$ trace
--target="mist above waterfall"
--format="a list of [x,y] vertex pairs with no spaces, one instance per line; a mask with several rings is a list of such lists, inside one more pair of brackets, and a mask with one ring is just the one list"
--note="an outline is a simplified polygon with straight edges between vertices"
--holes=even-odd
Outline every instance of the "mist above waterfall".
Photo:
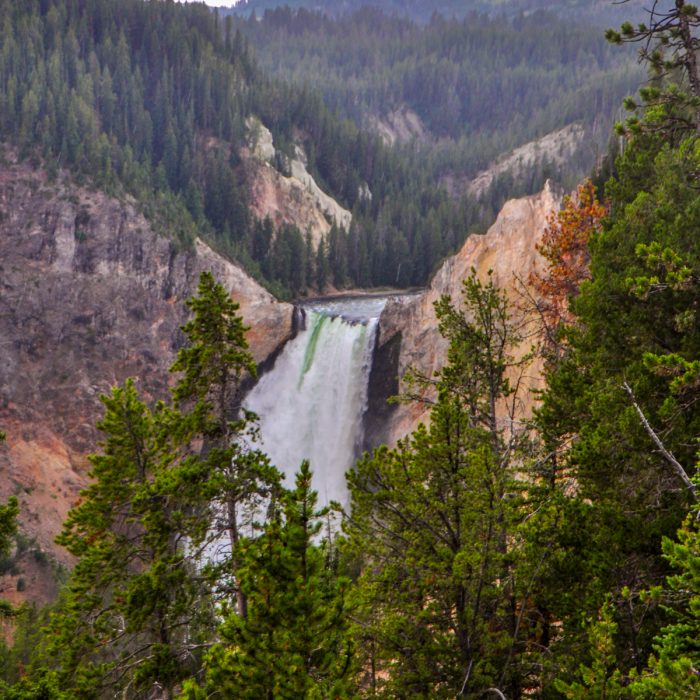
[[293,485],[293,477],[303,459],[309,459],[314,475],[314,487],[318,492],[320,505],[333,500],[347,504],[345,474],[359,454],[362,443],[362,419],[367,405],[367,388],[379,316],[386,302],[385,298],[367,297],[310,303],[303,307],[304,319],[303,329],[287,344],[270,371],[263,376],[246,399],[246,407],[259,415],[263,449],[271,460],[286,476],[287,486]]

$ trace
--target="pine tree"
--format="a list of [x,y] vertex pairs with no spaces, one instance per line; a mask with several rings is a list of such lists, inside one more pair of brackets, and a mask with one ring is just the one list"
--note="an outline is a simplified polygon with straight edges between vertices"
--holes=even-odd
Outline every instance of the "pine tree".
[[243,527],[261,516],[261,502],[278,488],[280,476],[262,453],[252,447],[255,437],[254,416],[241,408],[241,381],[248,375],[255,376],[256,368],[245,338],[246,329],[238,312],[239,307],[209,271],[201,274],[197,295],[186,303],[195,316],[182,328],[189,342],[179,352],[171,371],[183,373],[173,392],[176,407],[188,415],[182,426],[190,439],[201,437],[204,441],[204,455],[199,468],[203,471],[198,478],[207,485],[211,504],[209,529],[212,536],[227,537],[228,553],[218,552],[219,565],[213,573],[222,587],[231,586],[236,595],[238,612],[245,617],[246,611],[245,595],[236,581],[236,551]]
[[516,698],[525,681],[521,658],[529,601],[515,572],[519,554],[518,524],[525,511],[515,470],[527,441],[504,406],[515,397],[506,374],[515,368],[510,354],[519,337],[503,295],[490,280],[483,284],[473,275],[464,282],[464,304],[457,309],[445,297],[435,304],[442,334],[449,340],[448,363],[437,380],[437,400],[431,410],[430,428],[422,426],[394,450],[383,448],[364,458],[348,476],[353,505],[347,526],[349,551],[357,557],[362,568],[358,592],[362,612],[356,630],[358,650],[364,652],[363,667],[372,670],[368,682],[380,697],[412,697],[429,698],[480,697],[493,686]]
[[[79,559],[51,624],[61,689],[69,690],[73,697],[102,697],[121,692],[126,697],[171,697],[184,679],[198,672],[201,650],[214,633],[214,600],[238,595],[237,611],[245,616],[245,599],[238,584],[232,551],[239,543],[245,505],[251,518],[261,517],[260,498],[278,485],[279,476],[263,456],[242,441],[254,438],[254,431],[244,437],[251,415],[236,416],[243,373],[255,371],[237,306],[209,272],[200,279],[199,294],[188,302],[195,316],[183,329],[190,343],[182,348],[172,369],[183,373],[174,389],[175,409],[160,403],[151,411],[139,397],[131,379],[103,399],[107,413],[98,426],[105,435],[102,453],[91,456],[93,483],[84,491],[82,502],[72,510],[57,541]],[[228,534],[228,554],[216,551],[223,533]]]
[[[627,120],[626,127],[632,133],[656,133],[660,132],[677,143],[688,135],[695,136],[700,132],[700,68],[698,64],[698,51],[700,47],[700,40],[697,36],[697,29],[700,25],[700,13],[696,6],[683,0],[673,0],[675,2],[661,5],[655,3],[649,13],[648,23],[640,23],[636,27],[630,22],[625,22],[618,31],[608,29],[605,37],[614,44],[640,43],[640,60],[647,63],[655,80],[640,90],[645,112],[644,120],[635,116]],[[626,105],[629,110],[636,110],[639,105],[631,98],[627,98]]]
[[553,617],[564,621],[557,653],[571,656],[563,665],[572,663],[585,641],[587,623],[609,597],[615,608],[617,666],[623,675],[644,667],[664,615],[642,601],[641,592],[660,583],[669,570],[661,555],[661,542],[677,530],[694,495],[651,437],[651,432],[661,437],[666,451],[682,464],[691,464],[697,447],[687,437],[700,435],[700,423],[695,376],[700,347],[696,311],[698,304],[697,186],[698,156],[695,133],[687,138],[666,130],[662,120],[676,108],[670,103],[667,111],[659,105],[650,107],[616,162],[616,175],[605,186],[611,208],[589,243],[589,277],[568,307],[575,318],[566,333],[567,346],[558,367],[551,367],[537,420],[540,431],[556,456],[550,461],[553,482],[566,473],[573,487],[563,501],[555,547],[560,553],[551,572],[549,600]]
[[667,577],[665,590],[659,587],[649,593],[650,597],[665,600],[669,607],[673,621],[662,629],[654,644],[655,652],[650,658],[649,667],[632,685],[634,699],[653,700],[664,698],[675,700],[700,697],[700,596],[700,535],[698,523],[699,508],[695,506],[689,514],[682,528],[678,531],[676,539],[666,538],[663,543],[663,554],[677,573]]
[[315,285],[318,291],[323,293],[328,283],[331,273],[329,264],[327,246],[325,237],[322,237],[319,242],[316,252],[315,269]]
[[614,607],[608,602],[602,607],[600,619],[591,625],[588,635],[589,641],[587,652],[591,657],[591,665],[581,664],[577,674],[579,678],[572,682],[555,679],[556,688],[571,700],[595,697],[630,700],[655,700],[665,698],[672,700],[683,700],[700,696],[700,649],[698,643],[700,636],[700,542],[698,530],[698,507],[694,506],[675,539],[665,538],[663,544],[664,555],[676,572],[668,576],[665,583],[641,594],[645,602],[651,604],[663,603],[673,621],[665,626],[656,638],[653,652],[647,666],[641,672],[633,671],[630,678],[625,678],[618,668],[615,650],[615,637],[618,626],[614,620]]
[[[5,506],[0,505],[0,557],[9,554],[12,545],[13,537],[17,531],[17,517],[19,513],[19,506],[17,498],[13,496],[9,498]],[[0,621],[4,616],[13,614],[13,607],[6,601],[0,599]],[[0,431],[0,443],[4,442],[5,438],[5,434]]]
[[554,686],[568,700],[585,700],[589,698],[599,698],[603,700],[621,700],[631,697],[626,690],[624,678],[616,666],[616,661],[614,635],[617,631],[617,625],[614,621],[613,606],[606,602],[601,611],[600,619],[590,621],[587,652],[592,656],[590,665],[581,664],[578,670],[579,680],[568,683],[560,679],[555,680]]
[[224,621],[219,630],[221,641],[210,650],[205,661],[206,679],[202,687],[189,683],[183,697],[194,699],[223,696],[237,698],[281,700],[348,698],[347,679],[353,661],[347,637],[348,616],[345,598],[349,582],[334,571],[331,543],[327,541],[317,542],[329,508],[316,510],[316,494],[311,488],[311,470],[305,461],[296,477],[296,488],[286,493],[259,535],[239,541],[238,575],[247,598],[247,615],[243,617],[232,610],[223,608]]
[[52,649],[60,664],[61,687],[76,697],[95,698],[123,692],[129,697],[147,697],[154,693],[169,699],[183,678],[194,672],[200,633],[207,625],[208,606],[203,602],[207,594],[196,574],[192,553],[205,534],[192,507],[192,497],[182,487],[171,430],[174,416],[162,403],[151,412],[138,397],[132,380],[102,398],[107,413],[98,426],[105,436],[102,453],[91,456],[93,483],[83,492],[81,503],[72,510],[57,541],[78,559],[59,606],[51,621]]

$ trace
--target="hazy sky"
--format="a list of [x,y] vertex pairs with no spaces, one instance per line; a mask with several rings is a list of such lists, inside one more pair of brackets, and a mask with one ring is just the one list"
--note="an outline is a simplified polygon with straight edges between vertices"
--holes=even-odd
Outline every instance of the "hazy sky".
[[[204,0],[207,5],[214,7],[223,7],[221,6],[229,7],[236,4],[236,0]],[[181,2],[192,1],[190,0],[178,0]]]

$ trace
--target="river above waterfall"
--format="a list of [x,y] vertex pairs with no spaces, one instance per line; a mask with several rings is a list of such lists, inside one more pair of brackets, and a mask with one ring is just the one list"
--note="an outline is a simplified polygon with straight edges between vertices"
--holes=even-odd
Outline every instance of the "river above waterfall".
[[303,460],[308,459],[314,474],[313,486],[318,491],[320,504],[326,504],[333,500],[347,506],[348,496],[345,475],[359,455],[363,439],[362,428],[367,402],[368,383],[379,318],[388,297],[367,296],[321,299],[299,305],[302,320],[299,332],[283,349],[271,370],[264,375],[246,398],[245,405],[259,416],[262,448],[269,456],[273,464],[284,473],[288,487],[293,485],[294,475]]

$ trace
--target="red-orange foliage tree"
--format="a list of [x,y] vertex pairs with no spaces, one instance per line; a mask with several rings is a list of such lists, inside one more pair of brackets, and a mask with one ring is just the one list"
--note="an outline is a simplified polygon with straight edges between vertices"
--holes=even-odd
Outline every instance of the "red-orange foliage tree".
[[580,184],[575,195],[565,197],[562,209],[548,217],[548,224],[537,250],[545,258],[547,265],[543,273],[531,273],[529,280],[535,292],[545,348],[552,350],[559,346],[559,331],[563,325],[571,325],[575,318],[569,308],[569,301],[578,294],[581,282],[591,277],[588,268],[590,258],[588,243],[592,234],[600,229],[602,219],[608,214],[607,204],[598,201],[595,187],[589,179]]

